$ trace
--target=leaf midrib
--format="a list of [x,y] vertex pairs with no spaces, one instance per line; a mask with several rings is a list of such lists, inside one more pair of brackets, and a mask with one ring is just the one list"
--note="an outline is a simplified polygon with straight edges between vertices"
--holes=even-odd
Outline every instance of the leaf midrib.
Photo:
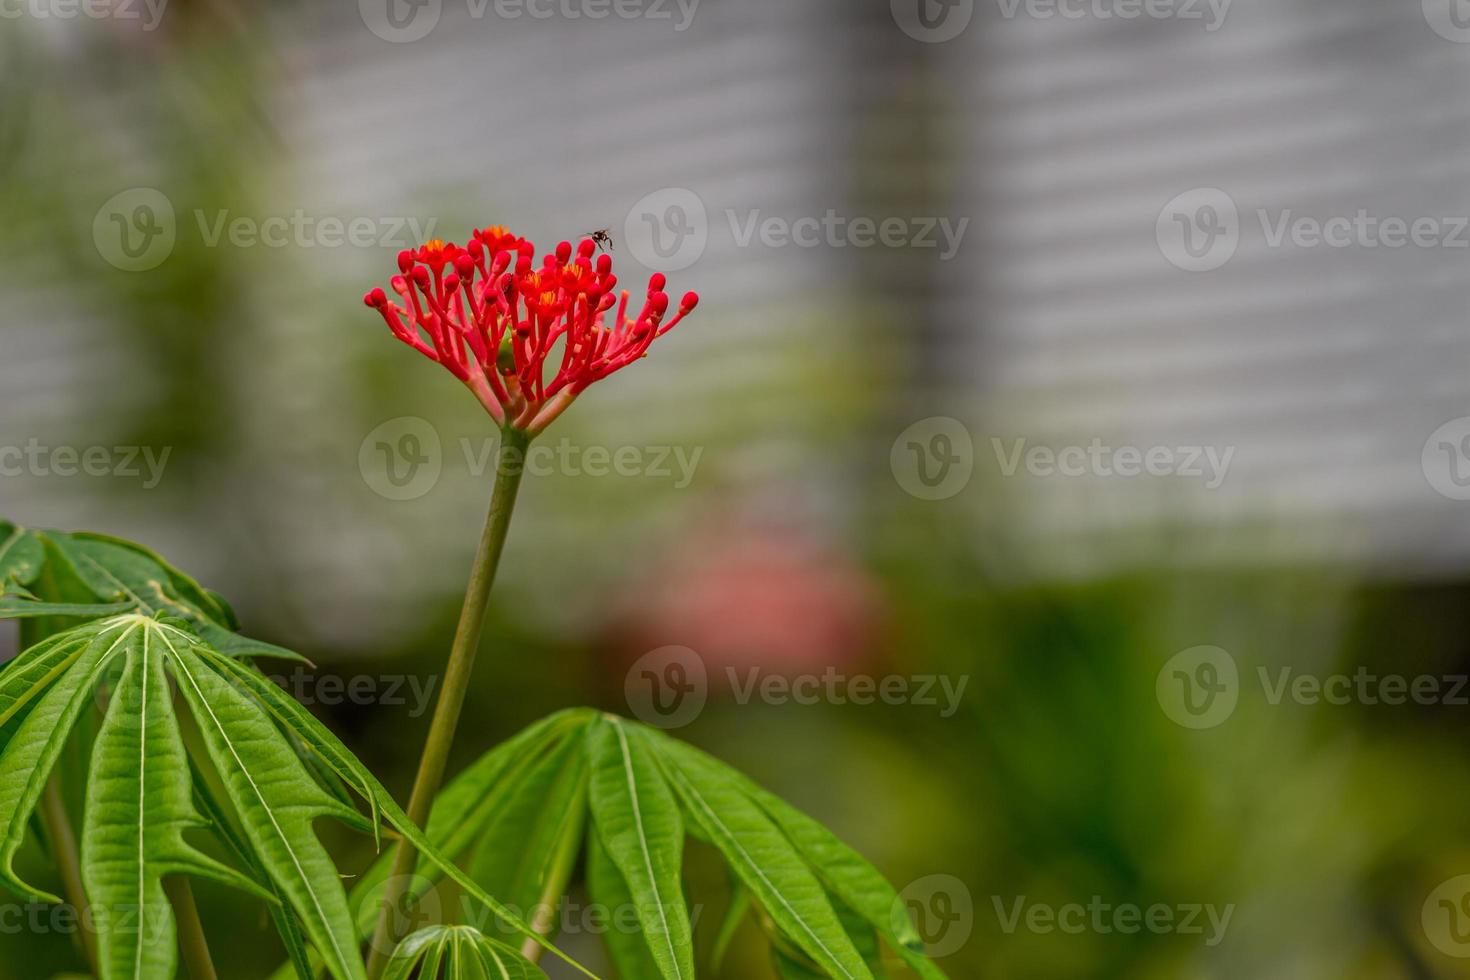
[[[149,632],[145,631],[143,637],[139,748],[138,864],[138,909],[145,910],[146,866],[145,841],[145,820],[146,760],[148,697],[148,690],[151,679],[149,671]],[[135,975],[142,977],[143,942],[139,939],[135,955]]]

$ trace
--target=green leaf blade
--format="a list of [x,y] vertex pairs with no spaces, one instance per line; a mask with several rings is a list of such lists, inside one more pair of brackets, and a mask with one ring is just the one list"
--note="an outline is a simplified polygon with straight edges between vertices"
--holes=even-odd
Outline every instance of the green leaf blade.
[[99,731],[88,788],[81,856],[81,875],[97,921],[98,959],[102,980],[172,976],[177,960],[175,919],[163,889],[163,875],[187,873],[261,893],[252,882],[195,850],[183,840],[185,830],[205,824],[192,805],[188,763],[170,697],[156,625],[148,624],[130,635],[125,648],[127,662]]
[[346,899],[333,862],[313,832],[313,820],[325,816],[344,817],[343,806],[318,787],[305,770],[284,737],[251,698],[213,671],[195,649],[175,644],[169,660],[182,693],[199,724],[201,736],[254,851],[299,916],[306,933],[323,958],[327,970],[338,980],[364,980],[366,975]]
[[141,626],[141,622],[125,617],[82,628],[77,635],[88,639],[85,649],[50,686],[13,732],[0,752],[0,814],[5,814],[7,822],[0,838],[0,882],[29,900],[59,902],[59,898],[29,887],[16,876],[12,863],[25,838],[28,819],[33,812],[70,731],[84,707],[90,704],[97,681],[127,640]]
[[698,750],[642,727],[637,730],[663,761],[667,778],[683,802],[691,820],[699,824],[780,929],[827,972],[841,980],[872,980],[871,972],[842,925],[823,888],[782,832],[744,793],[733,772]]
[[691,980],[694,976],[692,931],[683,895],[681,875],[684,829],[677,802],[644,742],[634,743],[621,719],[602,718],[588,730],[588,746],[593,768],[590,802],[601,843],[627,885],[654,960],[665,980]]

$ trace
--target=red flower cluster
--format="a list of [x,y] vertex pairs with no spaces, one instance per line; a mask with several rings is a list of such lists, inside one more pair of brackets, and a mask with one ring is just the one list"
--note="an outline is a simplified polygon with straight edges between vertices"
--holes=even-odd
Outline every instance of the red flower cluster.
[[[595,241],[585,238],[575,249],[564,240],[535,267],[535,245],[498,226],[474,231],[465,248],[438,240],[398,254],[399,273],[390,283],[405,305],[390,302],[380,287],[364,295],[365,304],[378,310],[396,337],[442,365],[467,385],[499,424],[538,434],[592,383],[643,357],[654,340],[674,327],[699,302],[696,293],[686,293],[673,317],[664,321],[669,305],[663,273],[651,276],[643,305],[636,317],[628,317],[629,292],[616,293],[610,255],[594,256]],[[617,306],[611,325],[604,319]]]

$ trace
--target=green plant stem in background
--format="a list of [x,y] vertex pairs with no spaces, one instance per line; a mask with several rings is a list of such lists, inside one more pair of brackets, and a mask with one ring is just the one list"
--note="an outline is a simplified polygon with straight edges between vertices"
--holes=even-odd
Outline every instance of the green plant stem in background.
[[[412,822],[426,829],[432,802],[441,784],[473,669],[489,595],[504,545],[524,467],[524,454],[531,437],[518,430],[507,428],[503,431],[490,507],[475,559],[441,688],[406,812]],[[385,888],[369,955],[368,976],[377,980],[398,938],[393,910],[399,908],[415,867],[416,851],[407,840],[400,840]]]
[[[57,779],[53,776],[42,793],[41,815],[53,856],[62,880],[64,894],[77,912],[79,923],[90,922],[89,908],[81,879],[77,843],[63,803]],[[82,951],[94,976],[97,972],[95,939],[90,929],[84,927],[77,930]]]
[[[572,803],[570,817],[564,829],[535,908],[531,928],[538,934],[549,938],[554,927],[560,900],[565,893],[580,853],[585,823],[587,788],[584,781]],[[545,948],[528,937],[521,946],[521,955],[533,963],[538,963]]]
[[217,980],[206,938],[188,879],[176,876],[163,878],[164,891],[174,909],[177,923],[181,957],[190,980]]

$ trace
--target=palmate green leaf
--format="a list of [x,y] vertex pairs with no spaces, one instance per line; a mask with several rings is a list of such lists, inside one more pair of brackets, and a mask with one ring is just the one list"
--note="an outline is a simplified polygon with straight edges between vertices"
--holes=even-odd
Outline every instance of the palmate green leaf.
[[[677,922],[680,911],[687,918],[680,871],[686,834],[719,848],[737,878],[738,906],[722,932],[733,932],[748,907],[755,906],[785,969],[852,980],[884,975],[879,935],[926,978],[942,978],[944,974],[906,944],[912,931],[904,918],[890,918],[897,895],[869,864],[820,825],[709,756],[636,723],[586,709],[574,709],[535,724],[480,759],[441,792],[429,822],[429,835],[440,858],[421,858],[411,897],[421,896],[446,876],[438,859],[469,860],[471,875],[482,886],[495,877],[494,895],[533,894],[526,882],[544,877],[516,875],[514,868],[550,866],[573,821],[569,819],[570,753],[584,752],[591,775],[586,805],[591,817],[584,831],[588,888],[594,905],[611,910],[606,943],[621,980],[659,980],[694,975],[692,936]],[[362,936],[371,930],[391,858],[385,854],[352,893]],[[626,926],[631,911],[636,928]]]
[[173,976],[177,954],[174,917],[162,885],[163,875],[186,874],[216,880],[270,898],[270,894],[239,874],[195,850],[184,839],[184,831],[207,824],[192,804],[190,772],[165,673],[165,634],[160,627],[129,628],[118,655],[127,659],[99,733],[88,786],[82,841],[81,864],[85,890],[97,918],[100,974],[103,980]]
[[66,533],[50,531],[40,533],[53,552],[66,562],[69,571],[103,601],[133,602],[145,614],[175,616],[187,622],[214,650],[233,656],[262,656],[304,661],[300,655],[281,647],[242,636],[235,631],[240,627],[230,607],[218,596],[144,546],[118,538],[92,533]]
[[650,750],[658,754],[667,779],[683,802],[688,817],[700,826],[782,931],[831,976],[847,980],[871,980],[871,972],[840,921],[823,888],[789,840],[729,775],[729,770],[699,751],[646,728],[636,730]]
[[[549,716],[525,728],[475,762],[442,790],[428,824],[427,837],[445,861],[463,862],[484,837],[483,826],[504,810],[506,801],[517,792],[526,776],[537,769],[573,732],[579,732],[592,713],[586,709],[570,709]],[[359,939],[365,942],[371,936],[380,910],[383,890],[391,871],[394,853],[388,849],[358,878],[348,898],[356,918]],[[412,905],[446,877],[440,865],[421,853],[404,903]],[[273,974],[272,980],[284,980],[292,974],[290,964]],[[279,717],[284,718],[291,710],[282,704]],[[330,744],[322,744],[321,752],[333,752]]]
[[182,694],[196,720],[204,744],[253,849],[299,917],[305,932],[321,955],[330,974],[343,980],[360,980],[366,976],[344,892],[331,857],[313,833],[313,821],[331,815],[351,823],[359,816],[321,789],[302,766],[287,740],[254,700],[213,670],[186,638],[170,645],[171,663]]
[[[158,882],[166,874],[184,873],[226,882],[266,898],[283,895],[336,980],[359,980],[365,973],[339,876],[311,829],[314,818],[331,814],[361,825],[367,822],[315,786],[269,714],[209,662],[235,662],[204,647],[183,621],[154,620],[135,613],[74,627],[23,653],[0,673],[0,730],[8,730],[0,755],[0,882],[31,900],[58,900],[20,882],[12,867],[41,791],[77,718],[98,702],[97,685],[104,677],[116,677],[111,704],[95,737],[89,773],[81,870],[88,897],[99,913],[98,951],[104,977],[169,977],[174,965],[173,919]],[[191,802],[190,766],[181,743],[175,705],[168,691],[168,678],[178,686],[253,851],[271,883],[269,890],[198,853],[184,842],[183,832],[205,821]]]
[[625,721],[606,716],[591,723],[587,748],[592,760],[591,806],[600,843],[628,886],[650,951],[665,980],[692,980],[694,974],[692,932],[681,883],[684,828],[675,796],[666,783],[651,752],[635,749]]
[[[261,705],[273,715],[277,724],[294,733],[351,787],[366,786],[366,795],[378,814],[416,848],[421,856],[512,929],[562,959],[575,969],[590,977],[596,976],[562,952],[500,901],[494,898],[438,849],[408,817],[386,790],[332,733],[304,708],[278,688],[267,682],[250,690]],[[230,659],[201,647],[197,652],[223,671],[231,664]]]
[[[150,616],[173,616],[183,620],[215,649],[233,656],[264,656],[304,662],[298,654],[281,647],[242,636],[232,608],[221,598],[144,546],[101,534],[33,530],[0,520],[0,618],[63,617],[70,620],[109,617],[134,609]],[[73,624],[60,623],[56,630]]]
[[419,931],[400,942],[384,971],[383,980],[499,980],[546,980],[546,974],[512,947],[485,936],[471,927],[435,925]]

